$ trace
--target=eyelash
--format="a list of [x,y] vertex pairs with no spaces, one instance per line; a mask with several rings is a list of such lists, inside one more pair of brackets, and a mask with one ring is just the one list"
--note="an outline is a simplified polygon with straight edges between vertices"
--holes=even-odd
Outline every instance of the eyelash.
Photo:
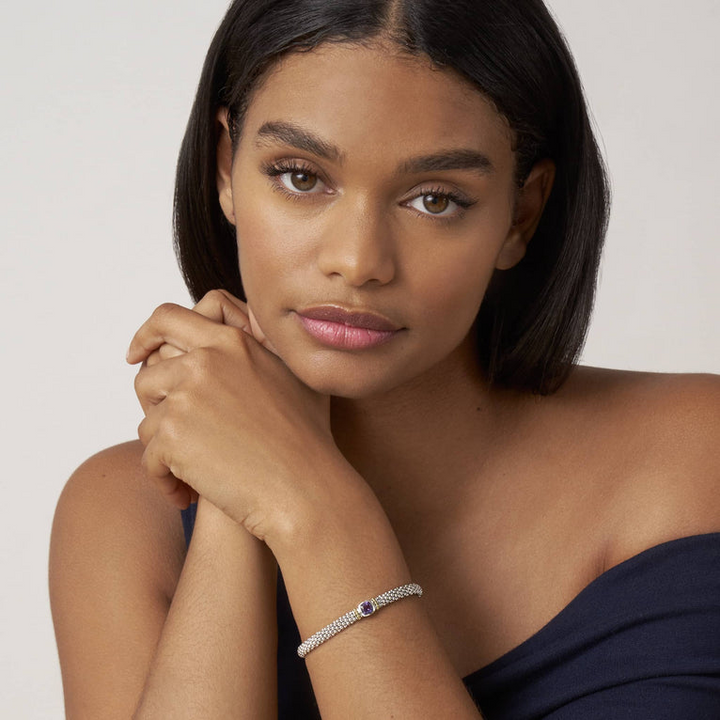
[[[445,191],[442,187],[424,188],[413,199],[430,196],[445,198],[454,203],[461,209],[457,214],[447,216],[437,215],[416,211],[418,216],[436,222],[448,223],[457,220],[464,214],[464,210],[474,205],[476,201],[469,200],[452,191]],[[275,163],[263,163],[261,167],[264,174],[271,178],[275,178],[287,173],[300,173],[315,176],[322,180],[321,176],[307,164],[295,161],[280,161]],[[316,193],[298,191],[294,193],[278,182],[272,182],[272,188],[288,198],[294,200],[300,200],[302,196]]]

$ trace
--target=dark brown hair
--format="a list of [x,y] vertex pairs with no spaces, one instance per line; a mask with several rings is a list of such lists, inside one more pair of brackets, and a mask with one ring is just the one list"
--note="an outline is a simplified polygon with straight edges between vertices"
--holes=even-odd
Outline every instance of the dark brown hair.
[[477,318],[476,333],[480,360],[487,379],[498,385],[546,394],[558,389],[567,377],[584,344],[593,305],[600,254],[607,225],[609,191],[603,162],[594,138],[577,70],[560,30],[541,0],[338,0],[234,0],[217,31],[206,58],[177,166],[174,218],[175,244],[184,278],[195,301],[212,288],[224,288],[245,300],[238,264],[235,230],[220,210],[216,184],[217,112],[220,107],[230,108],[233,141],[236,145],[251,91],[276,60],[284,53],[306,51],[326,42],[368,43],[383,36],[410,54],[426,54],[440,67],[450,67],[471,81],[495,105],[515,133],[516,181],[521,185],[537,159],[550,158],[557,164],[554,186],[537,230],[524,259],[510,270],[495,271]]

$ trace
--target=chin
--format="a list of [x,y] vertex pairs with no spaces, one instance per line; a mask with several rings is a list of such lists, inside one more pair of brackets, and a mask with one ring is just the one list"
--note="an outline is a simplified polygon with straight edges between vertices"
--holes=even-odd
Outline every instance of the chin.
[[392,378],[385,374],[373,373],[351,372],[318,367],[297,369],[288,366],[298,379],[312,389],[321,394],[356,400],[368,398],[382,394],[396,387],[403,381]]
[[307,385],[317,392],[322,394],[349,399],[361,399],[370,397],[378,394],[389,388],[383,387],[383,383],[378,379],[372,382],[364,382],[359,378],[353,378],[345,377],[340,379],[329,374],[323,377],[314,377],[303,381]]

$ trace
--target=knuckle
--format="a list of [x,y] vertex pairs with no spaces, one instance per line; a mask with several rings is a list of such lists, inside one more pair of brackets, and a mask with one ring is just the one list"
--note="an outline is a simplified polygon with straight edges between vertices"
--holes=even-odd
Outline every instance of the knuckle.
[[139,439],[144,446],[147,446],[148,442],[147,431],[147,426],[146,419],[143,419],[138,425],[137,430],[137,434]]
[[244,332],[240,329],[233,326],[225,325],[222,329],[223,340],[231,345],[240,345],[244,347]]
[[173,303],[168,302],[160,304],[154,311],[153,314],[154,319],[158,320],[162,320],[170,317],[177,312],[179,306]]
[[195,306],[193,311],[210,318],[216,318],[217,314],[222,314],[221,310],[223,302],[223,297],[219,290],[214,289],[207,292]]
[[206,293],[200,302],[207,301],[217,303],[221,303],[224,299],[223,291],[219,289],[212,289]]
[[184,392],[181,396],[173,398],[173,406],[166,414],[162,421],[158,426],[155,435],[159,443],[165,446],[176,445],[182,437],[183,431],[183,425],[181,420],[182,412],[182,407],[185,403],[185,395]]
[[144,362],[147,367],[151,367],[157,364],[161,359],[161,354],[156,350],[149,355]]
[[231,348],[238,350],[247,350],[247,344],[246,333],[240,328],[228,325],[224,325],[218,330],[221,334],[222,342]]
[[198,347],[188,354],[189,369],[196,378],[203,378],[211,372],[215,353],[213,349],[209,347]]
[[214,289],[207,292],[200,301],[194,308],[194,311],[218,323],[222,323],[225,315],[227,303],[227,299],[222,290],[218,289]]
[[183,351],[165,342],[153,355],[157,354],[158,360],[162,360],[169,359],[182,355]]
[[144,385],[144,379],[143,370],[141,369],[135,376],[133,383],[135,393],[139,396],[142,394],[142,390]]
[[169,422],[167,428],[168,437],[176,440],[181,437],[185,429],[185,423],[187,423],[190,432],[192,432],[192,418],[198,417],[199,407],[202,403],[202,399],[205,392],[205,386],[201,386],[200,389],[188,387],[177,392],[173,398],[173,404],[169,410],[168,417]]
[[159,423],[153,439],[160,445],[165,446],[172,440],[175,428],[175,421],[171,418],[166,418],[160,423]]

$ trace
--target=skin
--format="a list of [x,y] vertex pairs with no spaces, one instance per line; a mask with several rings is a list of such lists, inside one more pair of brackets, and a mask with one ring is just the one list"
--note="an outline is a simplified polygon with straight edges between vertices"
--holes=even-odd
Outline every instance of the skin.
[[[501,405],[480,374],[470,331],[493,270],[513,267],[524,255],[552,186],[554,167],[549,161],[539,162],[520,192],[515,186],[512,136],[507,125],[483,96],[451,72],[438,72],[427,59],[410,59],[394,50],[337,46],[284,60],[254,97],[245,120],[241,140],[232,158],[224,111],[218,115],[226,134],[219,155],[219,200],[228,219],[236,225],[240,262],[246,294],[259,326],[295,375],[318,392],[332,394],[332,433],[344,454],[363,466],[363,477],[381,492],[380,481],[368,463],[402,456],[427,459],[427,448],[440,446],[462,466],[468,462],[468,447],[494,444],[493,431]],[[327,302],[380,312],[404,328],[402,337],[370,351],[351,353],[319,348],[300,327],[292,310]],[[280,120],[309,128],[344,152],[345,163],[329,162],[280,144],[256,143],[257,132],[264,122]],[[480,150],[492,161],[493,172],[482,174],[473,169],[394,176],[395,169],[408,158],[456,148]],[[286,199],[257,168],[281,160],[300,161],[319,175],[303,198],[288,173],[273,181],[296,195]],[[424,208],[422,192],[431,188],[457,191],[476,202],[471,208],[448,207],[440,219]],[[465,483],[478,469],[457,467],[456,482]],[[441,438],[434,418],[440,408],[449,418]],[[359,419],[372,417],[370,436],[360,436]],[[433,473],[426,492],[438,492]],[[415,491],[421,479],[413,472]],[[377,434],[387,438],[378,448]],[[349,99],[338,107],[337,96]]]
[[[74,709],[94,701],[106,709],[122,696],[139,718],[178,714],[196,698],[216,703],[214,717],[245,705],[250,692],[258,703],[246,717],[272,717],[272,654],[260,661],[256,651],[272,633],[272,561],[278,559],[302,638],[348,610],[348,599],[416,580],[426,595],[394,604],[359,631],[347,630],[309,655],[307,664],[323,716],[478,717],[458,679],[485,665],[532,635],[605,569],[663,541],[720,529],[716,462],[720,388],[717,376],[669,376],[578,368],[558,394],[542,399],[489,387],[479,371],[469,331],[493,271],[512,267],[525,253],[552,186],[553,163],[539,162],[520,191],[513,184],[512,135],[488,101],[458,77],[382,45],[366,49],[336,44],[282,60],[253,96],[234,155],[223,109],[219,111],[218,194],[222,209],[235,226],[247,305],[223,293],[212,293],[193,310],[161,306],[133,338],[128,360],[143,363],[135,386],[145,414],[137,443],[92,461],[71,480],[57,511],[51,561],[54,612],[68,700]],[[114,568],[130,605],[154,608],[135,635],[126,621],[106,629],[107,638],[144,648],[143,660],[124,690],[103,694],[107,678],[83,685],[83,658],[103,655],[94,638],[73,641],[73,589],[95,578],[91,568]],[[385,345],[352,353],[320,346],[301,329],[293,311],[326,302],[383,313],[405,329]],[[451,170],[395,175],[396,166],[411,157],[453,148],[475,148],[491,160],[493,172]],[[268,121],[298,124],[340,148],[345,157],[342,164],[284,144],[254,143],[258,129]],[[199,492],[198,527],[186,559],[175,508],[148,501],[147,476],[178,506]],[[476,203],[446,223],[431,215],[422,199],[429,189],[456,189]],[[269,178],[261,166],[281,160],[301,160],[317,174],[296,186],[289,175]],[[105,489],[127,521],[106,532],[107,507],[98,508],[97,487]],[[234,608],[251,597],[257,602],[256,617],[244,627]],[[129,649],[115,673],[128,678],[140,654]],[[74,564],[72,557],[115,543],[119,548]],[[211,635],[219,622],[236,641],[220,654],[223,638]],[[133,572],[114,567],[112,558],[133,554]],[[352,668],[364,659],[373,670],[360,682]],[[82,618],[107,616],[105,605],[89,605]],[[183,636],[182,627],[199,628],[193,639]],[[247,688],[230,687],[247,673]],[[282,182],[294,199],[272,187]],[[358,564],[358,542],[368,551]],[[122,533],[133,539],[125,552]]]
[[[254,96],[231,167],[226,146],[220,158],[220,200],[227,217],[236,224],[241,271],[247,298],[261,328],[295,376],[319,392],[345,398],[379,400],[414,380],[413,394],[428,381],[419,377],[444,360],[443,374],[453,373],[469,348],[454,354],[468,334],[494,268],[509,268],[521,259],[552,184],[552,164],[540,163],[521,195],[513,185],[514,158],[508,126],[483,97],[450,73],[433,70],[428,60],[408,59],[395,51],[339,46],[285,59]],[[338,352],[316,346],[301,329],[292,311],[327,302],[379,312],[406,329],[397,341],[365,353]],[[408,158],[456,148],[483,151],[495,167],[485,175],[474,169],[394,175],[395,168]],[[345,156],[343,164],[319,158],[266,138],[257,140],[258,129],[266,121],[282,121],[306,128],[338,147]],[[317,173],[310,190],[297,190],[290,173],[270,179],[258,167],[281,160],[300,161]],[[423,205],[422,191],[437,187],[457,191],[476,202],[472,208],[449,207],[435,217]],[[292,199],[274,190],[273,186],[293,193]],[[519,201],[521,222],[512,222]],[[349,98],[339,105],[337,97]]]

